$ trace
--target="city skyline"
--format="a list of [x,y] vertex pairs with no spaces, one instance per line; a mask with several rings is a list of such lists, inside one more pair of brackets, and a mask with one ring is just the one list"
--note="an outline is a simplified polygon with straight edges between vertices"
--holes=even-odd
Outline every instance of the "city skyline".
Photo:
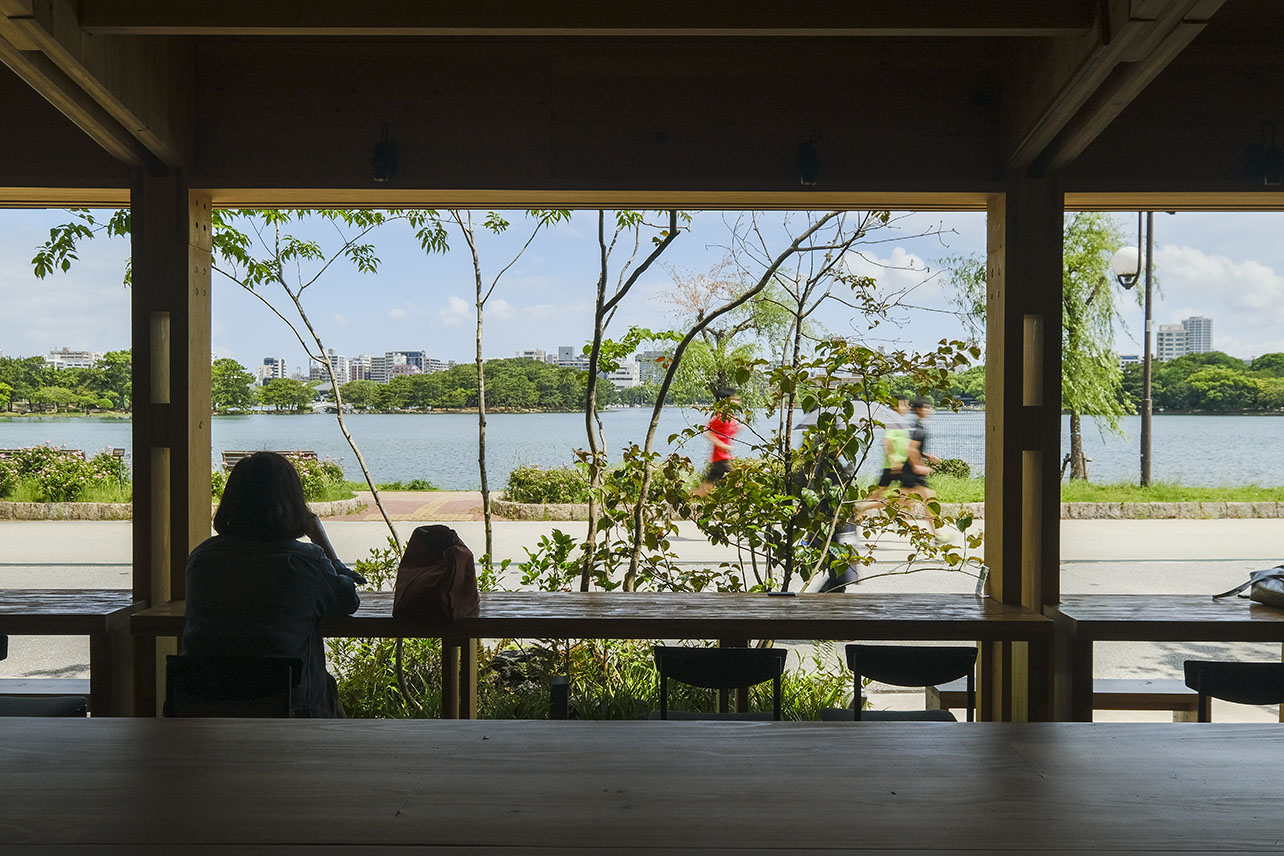
[[[1156,323],[1196,316],[1216,318],[1211,347],[1246,360],[1267,352],[1284,352],[1284,248],[1274,238],[1284,224],[1284,213],[1181,213],[1156,219]],[[309,291],[310,309],[327,345],[344,356],[385,353],[389,347],[422,350],[442,361],[473,361],[472,270],[461,253],[426,258],[402,235],[389,234],[378,242],[384,263],[378,276],[336,275]],[[0,211],[0,351],[9,355],[42,355],[63,346],[103,352],[128,346],[129,292],[120,282],[128,241],[100,238],[85,244],[73,272],[36,280],[28,260],[51,226],[66,219],[64,211]],[[591,335],[592,287],[596,279],[596,233],[586,211],[541,237],[501,282],[486,311],[485,358],[505,358],[522,349],[545,349],[569,343],[578,350]],[[949,256],[983,257],[985,215],[973,212],[910,214],[899,228],[848,259],[851,271],[872,276],[885,290],[910,289],[905,308],[866,340],[873,346],[931,348],[938,339],[965,337],[964,325],[953,315],[939,260]],[[725,229],[719,212],[696,212],[690,231],[676,241],[667,265],[647,272],[624,304],[611,332],[618,337],[631,324],[663,330],[677,326],[669,296],[675,274],[707,271],[721,258]],[[291,333],[256,300],[226,280],[214,281],[212,350],[251,368],[267,355],[283,356],[292,365],[306,364],[307,357]],[[1141,351],[1141,311],[1130,292],[1120,294],[1120,314],[1125,324],[1116,337],[1115,350],[1121,354]],[[844,336],[863,333],[857,320],[836,310],[823,319],[827,330]],[[1135,216],[1119,215],[1126,242],[1135,239]],[[500,258],[508,247],[502,239],[488,249],[490,258]],[[915,237],[931,229],[942,233],[933,237]]]

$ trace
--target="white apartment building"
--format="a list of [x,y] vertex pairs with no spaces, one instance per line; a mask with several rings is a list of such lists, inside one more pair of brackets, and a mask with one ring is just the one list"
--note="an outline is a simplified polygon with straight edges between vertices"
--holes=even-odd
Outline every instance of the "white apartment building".
[[1181,324],[1159,325],[1156,335],[1156,345],[1155,358],[1160,361],[1166,361],[1176,359],[1186,354],[1186,331]]
[[626,361],[616,370],[605,376],[618,389],[623,389],[635,387],[640,385],[640,363],[636,361]]
[[548,354],[542,349],[534,349],[532,350],[521,350],[516,352],[515,357],[521,359],[527,359],[534,360],[538,362],[547,362]]
[[46,366],[59,369],[74,368],[92,368],[96,362],[102,358],[102,353],[83,351],[74,351],[64,347],[57,351],[51,351],[45,358]]
[[[336,379],[341,383],[346,382],[349,376],[349,366],[347,357],[338,354],[331,347],[326,354]],[[315,381],[319,380],[328,382],[330,377],[322,363],[311,361],[309,368],[309,379]]]
[[1212,329],[1213,323],[1211,318],[1200,316],[1192,316],[1182,320],[1181,325],[1186,334],[1186,353],[1207,353],[1213,351],[1212,340]]

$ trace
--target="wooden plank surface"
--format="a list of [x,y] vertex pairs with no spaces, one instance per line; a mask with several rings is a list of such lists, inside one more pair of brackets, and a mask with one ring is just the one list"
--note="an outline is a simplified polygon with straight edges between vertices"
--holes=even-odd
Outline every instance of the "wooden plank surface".
[[106,632],[124,627],[135,604],[132,592],[126,590],[52,589],[10,589],[0,591],[0,633],[18,635],[87,635]]
[[132,848],[214,845],[224,852],[268,852],[268,846],[406,847],[425,852],[540,852],[588,850],[603,852],[780,852],[936,850],[1058,852],[1268,852],[1280,849],[1277,787],[1284,764],[1284,730],[1268,725],[1008,723],[940,724],[350,721],[24,720],[6,721],[0,751],[0,846],[7,853],[50,845]]
[[1079,641],[1103,640],[1118,641],[1284,641],[1284,609],[1271,608],[1245,599],[1232,597],[1215,601],[1204,595],[1089,595],[1063,595],[1060,604],[1044,608],[1060,628]]
[[[759,638],[925,640],[1050,640],[1053,622],[1029,609],[963,594],[819,594],[778,597],[759,594],[722,593],[500,592],[483,594],[478,615],[449,623],[392,619],[392,593],[361,593],[362,606],[354,616],[325,620],[322,631],[331,636],[384,636],[482,638],[650,638],[682,639]],[[183,603],[177,600],[137,613],[132,619],[133,632],[148,635],[178,635],[182,628]]]

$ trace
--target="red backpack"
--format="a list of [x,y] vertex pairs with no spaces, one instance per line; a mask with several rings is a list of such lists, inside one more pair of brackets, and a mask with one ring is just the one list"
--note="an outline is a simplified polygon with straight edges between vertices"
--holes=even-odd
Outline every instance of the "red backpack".
[[454,530],[444,525],[418,526],[412,533],[398,568],[394,593],[393,616],[397,618],[426,618],[448,620],[464,617],[477,609],[480,601],[473,553],[460,539]]

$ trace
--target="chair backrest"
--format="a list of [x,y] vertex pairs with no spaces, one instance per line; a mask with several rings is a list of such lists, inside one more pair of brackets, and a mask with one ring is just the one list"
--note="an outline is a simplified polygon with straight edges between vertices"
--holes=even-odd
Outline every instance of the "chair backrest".
[[668,719],[668,678],[693,686],[711,689],[728,690],[748,687],[769,681],[773,681],[773,720],[781,720],[781,678],[788,653],[786,649],[770,648],[696,648],[667,646],[655,646],[654,655],[659,674],[660,702],[659,719]]
[[169,655],[167,659],[167,682],[165,716],[175,717],[289,717],[291,713],[293,690],[300,682],[303,664],[300,658]]
[[1211,698],[1242,704],[1255,705],[1284,704],[1284,662],[1237,662],[1189,660],[1184,662],[1185,685],[1198,693],[1197,719],[1201,722],[1211,721]]
[[8,651],[8,642],[9,640],[7,635],[0,635],[0,661],[7,659]]
[[932,686],[963,678],[967,679],[967,721],[974,721],[975,701],[974,670],[977,654],[976,646],[904,646],[853,644],[846,645],[846,659],[854,677],[853,719],[861,720],[861,686],[863,677],[895,686],[912,687]]
[[[30,697],[8,697],[0,698],[0,717],[84,717],[88,715],[88,700],[81,696],[64,696],[44,697],[32,696]],[[0,633],[0,661],[7,659],[9,637]]]

